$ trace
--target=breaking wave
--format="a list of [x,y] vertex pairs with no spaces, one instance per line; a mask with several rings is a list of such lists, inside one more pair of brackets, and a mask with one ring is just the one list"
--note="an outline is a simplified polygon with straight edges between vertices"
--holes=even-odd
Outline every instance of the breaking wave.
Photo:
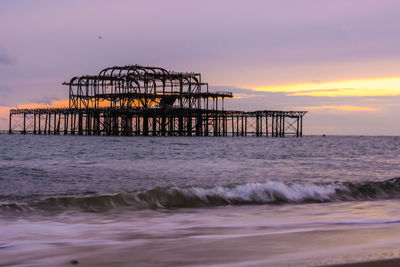
[[202,187],[198,186],[182,187],[173,186],[162,188],[158,187],[150,190],[138,192],[125,192],[109,195],[97,195],[93,194],[77,197],[54,197],[13,203],[7,202],[0,205],[0,211],[25,211],[34,210],[55,211],[76,210],[94,212],[105,211],[118,208],[145,209],[165,209],[186,208],[207,207],[229,205],[253,205],[295,203],[315,203],[345,201],[356,201],[400,198],[400,178],[395,178],[385,181],[356,183],[348,182],[320,183],[284,183],[280,182],[250,183],[227,186],[218,186]]

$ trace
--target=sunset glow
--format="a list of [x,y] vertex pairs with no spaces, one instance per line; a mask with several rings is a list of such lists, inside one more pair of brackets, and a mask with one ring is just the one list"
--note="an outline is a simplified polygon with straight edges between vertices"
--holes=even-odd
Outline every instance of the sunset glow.
[[375,96],[391,96],[400,95],[400,77],[389,77],[387,78],[361,79],[357,80],[350,80],[329,82],[296,84],[261,87],[254,88],[255,91],[278,92],[283,92],[288,94],[286,95],[297,96],[305,96],[328,97],[352,97]]
[[68,107],[68,99],[66,99],[62,100],[52,101],[51,104],[43,103],[30,103],[18,105],[18,108],[23,109],[43,108],[47,108],[51,107],[58,108],[64,108]]
[[[400,39],[396,34],[400,18],[398,14],[400,2],[392,0],[376,1],[369,0],[335,1],[258,1],[252,4],[242,1],[205,1],[200,5],[194,1],[186,1],[183,7],[181,2],[151,1],[98,1],[95,6],[89,1],[19,1],[3,0],[0,5],[0,34],[3,38],[0,47],[0,131],[9,129],[9,108],[30,108],[67,107],[68,88],[60,84],[78,75],[97,74],[99,70],[109,66],[138,65],[157,66],[176,71],[201,73],[211,90],[233,92],[233,99],[224,99],[226,110],[308,110],[307,119],[304,123],[305,134],[337,134],[398,135],[400,131],[399,115],[400,109],[400,75],[398,50]],[[193,17],[190,12],[182,13],[183,8],[203,15]],[[97,16],[86,17],[88,11],[95,12]],[[107,102],[100,102],[99,107],[107,106]]]
[[360,112],[372,112],[377,110],[374,108],[367,107],[353,106],[310,106],[308,107],[304,107],[304,109],[311,110],[330,110],[341,111]]

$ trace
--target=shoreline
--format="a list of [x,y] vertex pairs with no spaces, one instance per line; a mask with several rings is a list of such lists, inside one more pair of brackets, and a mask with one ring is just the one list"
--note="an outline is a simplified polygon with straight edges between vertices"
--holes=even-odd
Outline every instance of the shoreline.
[[[260,217],[253,214],[262,212],[261,218],[267,214],[257,207],[252,209],[246,208],[217,209],[187,210],[183,213],[172,214],[168,213],[160,214],[143,213],[137,216],[128,215],[120,217],[112,215],[106,217],[96,216],[76,219],[80,216],[73,216],[74,219],[59,221],[39,221],[21,220],[10,225],[5,231],[9,235],[4,237],[5,244],[0,251],[0,258],[5,259],[0,266],[20,265],[55,266],[126,266],[134,263],[141,266],[237,266],[323,266],[340,267],[381,266],[385,267],[400,266],[399,234],[400,224],[378,225],[325,225],[269,226],[257,224],[249,226],[251,222],[260,222]],[[239,224],[221,227],[221,223],[234,215]],[[279,208],[274,214],[268,212],[269,218],[283,213]],[[16,232],[20,235],[19,241],[15,240]],[[309,205],[308,211],[316,207]],[[209,226],[210,220],[215,223]]]
[[363,261],[351,263],[347,263],[330,265],[325,265],[325,267],[374,267],[378,266],[383,267],[395,267],[400,266],[400,258],[393,258],[391,259],[374,260],[370,261]]

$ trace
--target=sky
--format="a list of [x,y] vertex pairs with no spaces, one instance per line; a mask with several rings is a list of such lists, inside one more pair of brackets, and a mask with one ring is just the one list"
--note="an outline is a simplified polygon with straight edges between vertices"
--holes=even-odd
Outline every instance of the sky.
[[184,0],[155,1],[101,0],[94,1],[84,0],[53,1],[47,0],[1,0],[0,5],[0,129],[7,129],[9,109],[17,107],[31,107],[49,105],[62,105],[68,97],[68,88],[61,84],[76,75],[95,74],[107,66],[138,64],[163,67],[170,70],[200,72],[204,81],[208,82],[211,89],[218,91],[232,91],[236,98],[226,101],[226,108],[250,111],[265,109],[294,110],[309,110],[304,120],[304,134],[356,135],[400,135],[400,27],[400,0],[311,0],[263,1],[209,0],[200,1]]

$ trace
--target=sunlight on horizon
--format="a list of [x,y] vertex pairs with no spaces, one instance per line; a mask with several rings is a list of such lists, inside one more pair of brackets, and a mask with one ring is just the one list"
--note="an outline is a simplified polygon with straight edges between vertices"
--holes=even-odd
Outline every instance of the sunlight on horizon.
[[45,103],[30,103],[18,105],[17,108],[22,109],[26,109],[45,108],[68,108],[69,104],[69,100],[67,99],[64,99],[60,100],[52,101],[51,104]]
[[325,105],[323,106],[310,106],[302,107],[303,109],[312,110],[333,110],[337,111],[364,112],[373,112],[377,111],[377,109],[369,107],[353,106],[341,106],[329,105]]
[[352,97],[375,96],[391,96],[400,95],[400,77],[386,77],[384,78],[373,78],[353,80],[348,80],[331,82],[311,83],[296,84],[276,86],[269,86],[252,88],[256,91],[275,92],[283,92],[290,96],[305,96],[328,97]]

